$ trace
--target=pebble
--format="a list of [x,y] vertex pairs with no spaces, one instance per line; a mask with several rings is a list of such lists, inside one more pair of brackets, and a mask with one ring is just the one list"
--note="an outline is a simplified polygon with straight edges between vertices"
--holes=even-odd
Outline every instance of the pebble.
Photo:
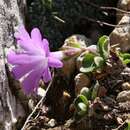
[[130,90],[130,83],[128,82],[126,82],[122,84],[121,87],[123,90]]
[[50,127],[54,127],[57,123],[55,119],[50,119],[50,122],[49,120],[48,124]]
[[75,78],[75,91],[76,95],[80,94],[81,89],[84,87],[89,87],[91,82],[90,81],[89,77],[85,74],[81,73],[80,73],[76,75]]
[[123,102],[130,101],[130,90],[126,91],[123,91],[118,94],[116,99],[117,99],[118,102]]

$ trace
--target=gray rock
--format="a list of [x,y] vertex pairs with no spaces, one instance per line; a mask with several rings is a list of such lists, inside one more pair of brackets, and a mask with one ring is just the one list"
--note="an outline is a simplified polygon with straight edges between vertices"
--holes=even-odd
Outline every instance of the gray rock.
[[[7,68],[8,64],[6,62],[6,53],[10,47],[15,48],[15,41],[13,36],[14,34],[14,32],[17,26],[18,25],[23,23],[23,19],[22,15],[20,11],[22,11],[22,13],[24,13],[23,8],[25,8],[26,3],[25,0],[0,0],[0,130],[12,130],[17,129],[15,124],[19,121],[19,118],[21,118],[25,117],[25,110],[22,104],[23,100],[19,100],[14,93],[17,93],[18,90],[13,88],[14,84],[13,80],[10,80],[9,72]],[[5,64],[7,65],[5,68]]]
[[128,82],[124,82],[121,86],[122,89],[125,90],[130,90],[130,83]]
[[[117,8],[121,9],[125,11],[129,11],[130,9],[130,0],[119,0],[117,6]],[[125,14],[126,13],[120,12],[122,11],[117,11],[117,15],[116,13],[117,17],[117,24]]]
[[90,81],[89,77],[85,74],[81,73],[80,73],[76,75],[75,80],[75,93],[76,95],[80,94],[81,89],[84,87],[89,87],[91,82]]
[[123,102],[130,101],[130,90],[128,91],[123,91],[118,94],[116,99],[117,99],[118,102]]
[[117,26],[112,32],[110,35],[110,41],[111,45],[118,44],[119,44],[119,48],[120,47],[122,51],[128,51],[130,48],[130,16],[126,15],[124,16],[123,16],[121,20]]
[[50,122],[49,120],[48,124],[50,127],[54,127],[57,123],[55,119],[50,119]]

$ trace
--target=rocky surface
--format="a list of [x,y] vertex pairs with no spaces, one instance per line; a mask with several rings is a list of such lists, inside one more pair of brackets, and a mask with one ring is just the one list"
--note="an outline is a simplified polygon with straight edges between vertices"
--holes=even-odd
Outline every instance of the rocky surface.
[[90,87],[91,82],[89,78],[86,74],[80,73],[76,75],[74,81],[75,79],[75,94],[78,95],[79,95],[82,88],[85,87]]
[[129,51],[130,47],[130,25],[129,27],[130,23],[130,16],[128,15],[124,15],[117,26],[116,28],[115,26],[115,28],[110,35],[110,41],[111,45],[113,45],[118,44],[118,45],[121,49],[123,51]]
[[110,35],[111,44],[119,44],[119,47],[121,47],[121,50],[124,51],[129,51],[130,47],[130,22],[129,23],[130,19],[129,13],[130,9],[130,0],[119,0],[117,6],[118,9],[122,9],[121,10],[117,10],[116,17],[117,25]]
[[130,9],[130,0],[119,0],[117,6],[117,8],[121,9],[125,11],[127,11],[125,12],[117,11],[117,15],[116,13],[117,17],[117,24],[121,19],[121,18],[124,16],[128,10],[129,13]]
[[120,102],[130,101],[130,91],[128,90],[129,91],[124,91],[120,92],[117,96],[117,101]]
[[[20,100],[17,96],[16,98],[15,92],[19,92],[17,90],[19,87],[18,83],[14,82],[14,79],[10,80],[10,76],[11,76],[8,69],[8,65],[6,62],[6,54],[9,48],[15,48],[15,41],[13,36],[14,34],[15,28],[16,30],[17,25],[23,23],[23,19],[22,15],[26,6],[26,4],[24,0],[23,1],[15,0],[11,0],[5,1],[7,0],[1,0],[0,3],[0,130],[15,130],[19,127],[21,127],[21,120],[25,118],[26,112],[25,114],[25,110],[22,104],[22,99],[20,102]],[[17,83],[17,86],[14,91],[13,89],[15,83],[15,86]],[[20,11],[22,11],[22,13],[21,13]]]
[[122,83],[121,87],[123,91],[124,90],[130,90],[130,83],[129,82],[126,82]]

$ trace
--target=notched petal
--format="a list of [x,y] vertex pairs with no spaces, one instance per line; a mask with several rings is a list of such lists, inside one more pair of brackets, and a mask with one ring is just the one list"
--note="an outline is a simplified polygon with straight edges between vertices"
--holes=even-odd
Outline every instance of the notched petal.
[[35,40],[36,41],[41,41],[42,39],[42,37],[39,29],[38,28],[34,28],[31,32],[31,38]]

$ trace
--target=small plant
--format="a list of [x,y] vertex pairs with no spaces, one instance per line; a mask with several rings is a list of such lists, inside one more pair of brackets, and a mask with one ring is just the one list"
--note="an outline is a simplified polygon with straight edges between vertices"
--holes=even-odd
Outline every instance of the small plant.
[[89,95],[90,92],[88,88],[85,87],[81,90],[80,95],[78,95],[76,99],[74,101],[74,105],[76,109],[75,116],[76,118],[79,117],[77,118],[82,117],[87,114],[89,105],[88,99],[90,94]]
[[86,73],[92,72],[102,68],[106,65],[109,57],[110,52],[109,37],[104,35],[104,36],[101,37],[98,42],[97,47],[97,51],[96,53],[90,52],[86,53],[83,58],[82,63],[82,65],[80,69],[81,72]]
[[74,101],[74,105],[76,109],[75,114],[75,118],[78,119],[82,118],[83,117],[89,113],[89,105],[94,101],[98,94],[99,86],[98,80],[95,85],[94,83],[94,87],[93,85],[90,89],[86,87],[82,88],[79,95],[78,95]]
[[[91,47],[91,50],[87,51],[89,47],[86,48],[86,52],[84,54],[82,58],[82,64],[80,70],[80,71],[84,73],[88,73],[100,70],[106,65],[108,61],[110,56],[110,52],[109,37],[104,35],[100,38],[96,47],[96,49],[92,49]],[[92,104],[95,99],[98,96],[99,84],[97,80],[96,82],[90,89],[85,87],[80,91],[80,93],[74,101],[75,109],[76,107],[75,116],[76,118],[80,118],[84,116],[89,113],[89,105]],[[94,50],[96,51],[91,51]]]

